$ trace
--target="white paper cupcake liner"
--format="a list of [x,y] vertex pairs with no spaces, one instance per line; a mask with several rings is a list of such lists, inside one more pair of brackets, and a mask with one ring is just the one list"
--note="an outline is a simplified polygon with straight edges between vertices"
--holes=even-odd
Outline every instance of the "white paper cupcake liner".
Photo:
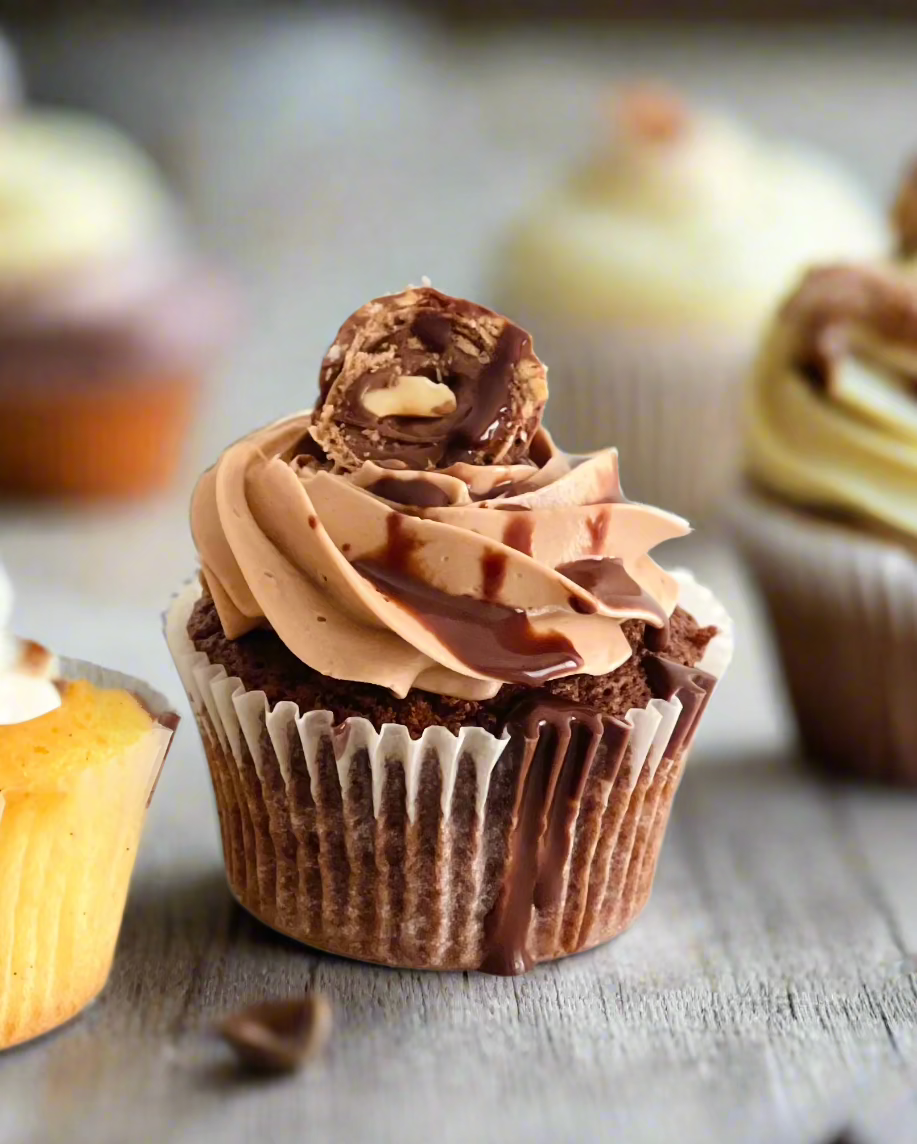
[[744,383],[754,349],[751,339],[735,335],[607,325],[565,328],[533,315],[528,321],[523,313],[517,319],[534,334],[536,352],[548,366],[552,397],[545,422],[561,449],[584,453],[612,444],[619,448],[625,491],[634,500],[661,505],[696,522],[715,517],[738,486],[741,466],[741,426]]
[[34,1038],[72,1018],[96,996],[107,980],[117,940],[146,807],[150,801],[178,721],[164,698],[142,681],[80,661],[64,659],[59,666],[63,680],[86,680],[100,687],[132,691],[157,723],[121,757],[86,769],[70,781],[30,782],[27,793],[11,787],[0,793],[0,859],[5,875],[0,891],[0,1049]]
[[917,557],[901,546],[744,494],[730,512],[730,522],[763,595],[772,623],[800,733],[808,755],[831,769],[864,778],[917,785]]
[[[378,729],[360,717],[335,727],[330,711],[301,712],[291,701],[269,706],[263,691],[250,691],[192,646],[186,625],[201,588],[195,582],[177,596],[166,619],[166,637],[199,725],[214,784],[229,884],[238,901],[259,919],[301,941],[332,952],[393,965],[443,969],[478,969],[493,953],[492,927],[510,861],[516,803],[522,796],[522,750],[480,728],[465,727],[456,736],[442,726],[429,727],[415,740],[404,726],[387,724]],[[524,936],[524,964],[506,965],[497,971],[513,972],[535,962],[569,954],[609,939],[630,924],[647,900],[670,807],[696,727],[690,726],[673,758],[665,751],[683,713],[682,701],[654,699],[616,723],[619,750],[599,741],[577,789],[558,811],[559,858],[551,871],[551,900],[532,908]],[[718,679],[731,655],[730,621],[717,601],[687,574],[680,574],[685,605],[699,621],[720,627],[699,667]]]

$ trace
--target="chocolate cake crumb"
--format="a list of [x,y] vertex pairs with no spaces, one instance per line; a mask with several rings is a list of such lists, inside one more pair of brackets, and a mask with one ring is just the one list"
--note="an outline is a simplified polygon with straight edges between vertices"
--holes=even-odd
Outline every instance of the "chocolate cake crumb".
[[[196,602],[187,629],[194,647],[213,663],[222,665],[230,676],[238,677],[248,691],[263,690],[271,706],[286,699],[295,703],[303,713],[312,710],[330,710],[338,723],[350,717],[364,717],[378,727],[387,722],[404,724],[416,738],[430,725],[443,725],[456,734],[462,726],[476,726],[498,735],[511,708],[533,690],[525,685],[505,684],[494,698],[481,701],[465,700],[412,688],[403,699],[379,685],[329,678],[300,661],[271,629],[256,630],[234,641],[225,637],[213,599],[206,593]],[[630,708],[644,708],[653,696],[644,660],[655,653],[645,644],[645,622],[631,619],[621,625],[633,651],[631,657],[615,671],[599,676],[579,674],[551,681],[539,689],[542,693],[622,718]],[[691,668],[698,663],[717,628],[700,626],[680,607],[671,616],[665,658]]]

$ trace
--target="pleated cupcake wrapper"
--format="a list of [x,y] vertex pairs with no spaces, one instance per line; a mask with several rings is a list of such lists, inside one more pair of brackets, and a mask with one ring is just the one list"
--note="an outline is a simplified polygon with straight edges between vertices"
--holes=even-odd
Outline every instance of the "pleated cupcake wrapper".
[[730,523],[760,587],[771,619],[800,733],[808,755],[830,769],[863,778],[917,785],[917,558],[900,546],[778,506],[747,493],[730,510]]
[[[166,619],[167,639],[198,722],[214,784],[229,884],[240,903],[262,921],[310,945],[333,952],[394,965],[444,969],[478,968],[487,953],[487,927],[507,869],[521,756],[509,739],[469,726],[456,733],[431,725],[415,740],[403,725],[387,724],[377,729],[364,718],[350,718],[337,728],[329,711],[300,712],[293,702],[268,703],[262,691],[247,691],[241,682],[193,648],[186,626],[200,589],[192,583],[175,600]],[[567,844],[554,877],[560,888],[548,908],[534,911],[526,943],[532,962],[557,957],[603,942],[627,926],[647,899],[670,806],[688,751],[666,759],[666,748],[683,708],[679,700],[652,699],[646,708],[629,711],[626,749],[616,754],[598,747],[576,801]],[[718,602],[686,574],[681,574],[686,604],[699,621],[721,627],[701,666],[718,678],[731,655],[730,623]]]
[[613,324],[564,328],[533,315],[530,319],[517,315],[517,320],[534,333],[536,353],[548,364],[552,397],[545,420],[560,448],[581,453],[613,444],[619,449],[625,491],[632,499],[663,506],[696,522],[715,517],[738,485],[740,469],[742,393],[753,349],[752,340],[725,333],[700,334],[649,328],[617,327]]
[[0,885],[0,1050],[42,1034],[73,1017],[98,994],[108,977],[145,813],[178,722],[164,698],[143,682],[81,661],[63,659],[60,666],[62,679],[89,681],[103,688],[122,688],[133,692],[159,722],[119,760],[88,768],[70,783],[30,789],[26,798],[15,789],[0,793],[0,866],[5,874]]

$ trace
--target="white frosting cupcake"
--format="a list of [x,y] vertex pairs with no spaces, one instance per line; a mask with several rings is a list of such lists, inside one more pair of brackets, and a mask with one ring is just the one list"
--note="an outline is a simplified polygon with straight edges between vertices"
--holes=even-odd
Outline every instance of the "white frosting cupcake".
[[134,258],[143,250],[147,256],[175,243],[176,213],[169,195],[152,162],[125,136],[105,124],[75,112],[30,110],[0,121],[0,284],[10,287]]
[[691,111],[674,96],[648,89],[634,89],[615,104],[614,127],[602,151],[533,211],[514,233],[504,263],[504,291],[526,307],[583,320],[619,320],[647,325],[757,327],[797,273],[812,262],[844,257],[871,257],[886,250],[887,234],[881,216],[846,173],[829,158],[805,147],[755,136],[724,115]]
[[540,355],[550,362],[555,392],[566,396],[549,411],[549,426],[563,447],[586,451],[612,436],[633,479],[627,493],[642,500],[666,504],[697,521],[714,514],[738,481],[742,378],[750,364],[761,325],[790,280],[814,259],[879,256],[889,242],[883,219],[833,161],[802,147],[757,137],[726,116],[690,109],[670,92],[638,87],[617,98],[612,127],[601,151],[517,225],[501,255],[498,274],[498,303],[532,329]]

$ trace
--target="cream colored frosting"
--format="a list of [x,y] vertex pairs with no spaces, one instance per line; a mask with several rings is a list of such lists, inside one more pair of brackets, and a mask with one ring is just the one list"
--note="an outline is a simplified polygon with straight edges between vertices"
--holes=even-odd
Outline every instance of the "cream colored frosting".
[[884,530],[893,530],[912,540],[917,538],[917,281],[892,268],[841,266],[812,271],[782,309],[766,338],[753,380],[749,412],[749,466],[751,475],[765,488],[801,506],[842,511]]
[[[675,609],[678,583],[647,555],[656,544],[689,532],[686,521],[658,509],[618,500],[617,452],[611,448],[584,458],[567,458],[540,429],[531,448],[537,463],[511,466],[457,464],[435,473],[382,468],[369,461],[354,472],[323,469],[305,454],[312,415],[303,413],[252,434],[229,448],[199,482],[192,503],[192,528],[206,580],[228,638],[237,638],[267,621],[295,656],[327,676],[384,685],[402,697],[412,687],[470,699],[492,698],[505,680],[472,668],[414,612],[387,597],[353,566],[385,549],[393,516],[412,550],[412,567],[421,569],[425,584],[450,596],[492,601],[524,612],[535,633],[559,633],[570,642],[583,663],[566,673],[604,674],[618,667],[631,653],[620,623],[634,617],[659,625]],[[556,570],[558,566],[589,557],[613,557],[650,599],[611,607]],[[367,488],[382,478],[431,481],[451,499],[445,507],[399,509]],[[496,596],[484,584],[486,559],[497,554],[505,570]],[[530,555],[507,544],[513,523],[524,518],[529,537]],[[502,495],[508,480],[516,486]],[[504,511],[500,505],[529,511]]]
[[60,692],[54,682],[58,665],[54,657],[38,645],[18,640],[9,631],[13,600],[12,587],[3,567],[0,564],[0,726],[28,721],[58,708],[61,704]]
[[728,118],[684,108],[672,95],[636,91],[621,97],[616,124],[603,150],[518,226],[499,262],[504,305],[529,314],[661,324],[736,325],[751,327],[764,318],[794,275],[813,262],[842,257],[870,257],[884,251],[889,240],[881,218],[846,174],[829,159],[806,148],[756,137]]
[[27,110],[0,118],[0,288],[13,287],[51,276],[64,275],[87,264],[115,263],[148,246],[161,244],[174,223],[169,197],[152,163],[128,139],[112,128],[76,113]]

